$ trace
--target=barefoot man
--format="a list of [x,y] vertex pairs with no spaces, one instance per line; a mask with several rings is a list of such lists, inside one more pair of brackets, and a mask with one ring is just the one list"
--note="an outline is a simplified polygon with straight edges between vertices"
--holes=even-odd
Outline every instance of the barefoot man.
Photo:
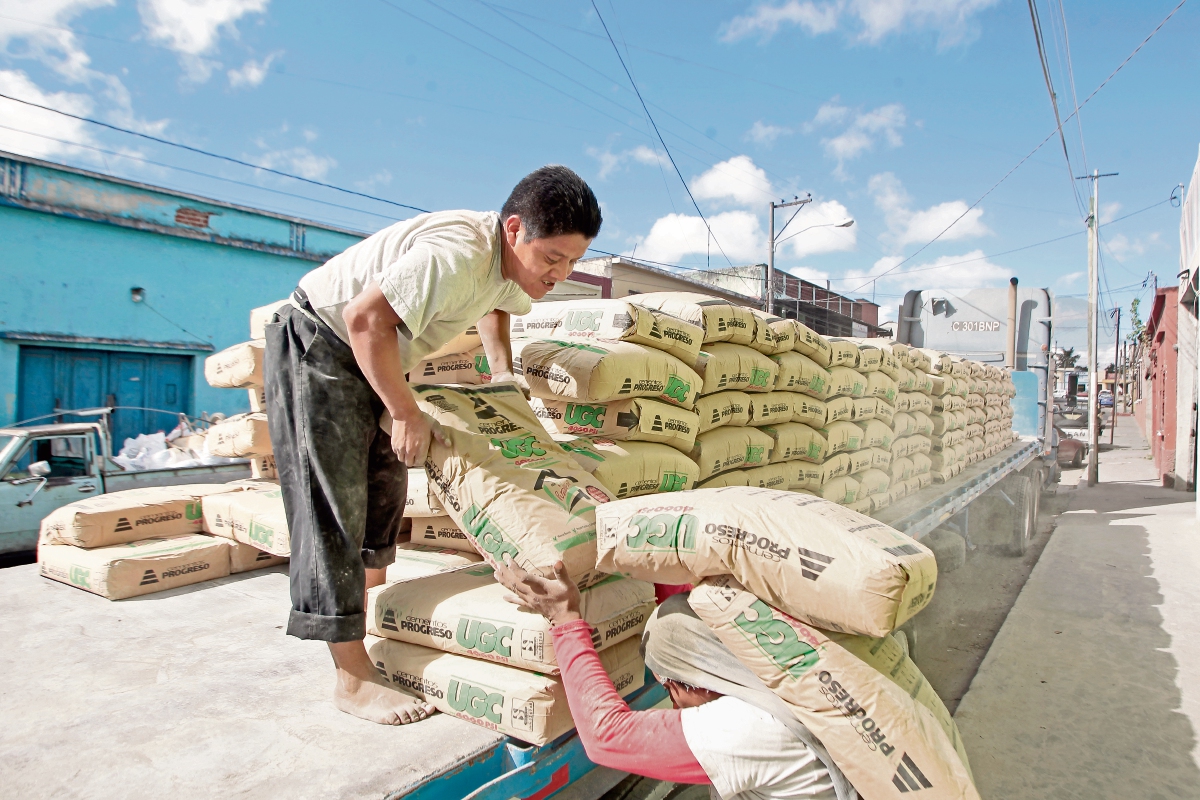
[[[365,651],[365,590],[384,583],[386,567],[394,561],[406,496],[407,467],[423,465],[432,438],[445,439],[437,423],[418,409],[405,375],[433,351],[476,324],[495,380],[511,380],[509,314],[524,314],[572,271],[601,227],[601,213],[594,194],[580,177],[563,166],[548,166],[531,173],[516,186],[500,212],[454,211],[423,214],[375,233],[303,277],[291,301],[267,327],[265,370],[269,424],[291,538],[289,635],[327,641],[336,669],[335,703],[342,711],[382,724],[401,724],[425,718],[433,707],[392,687],[378,674]],[[378,419],[386,409],[394,421],[389,436],[379,429]]]

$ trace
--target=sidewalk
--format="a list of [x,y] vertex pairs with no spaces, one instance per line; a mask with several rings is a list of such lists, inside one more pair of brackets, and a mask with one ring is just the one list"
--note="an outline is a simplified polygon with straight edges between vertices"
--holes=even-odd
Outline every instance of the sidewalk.
[[1059,488],[1073,497],[957,710],[956,718],[967,747],[978,787],[984,800],[1200,798],[1200,761],[1196,749],[1200,720],[1200,532],[1196,523],[1194,495],[1160,488],[1143,441],[1130,418],[1120,419],[1115,449],[1101,453],[1100,485]]

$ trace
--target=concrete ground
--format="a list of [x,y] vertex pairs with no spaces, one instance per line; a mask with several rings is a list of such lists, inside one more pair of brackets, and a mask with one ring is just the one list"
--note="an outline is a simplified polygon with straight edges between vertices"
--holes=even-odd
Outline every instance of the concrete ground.
[[[1200,551],[1194,495],[1161,488],[1138,430],[1127,417],[1119,420],[1114,448],[1101,452],[1100,485],[1065,490],[1071,501],[959,705],[956,717],[970,755],[977,785],[984,800],[1082,798],[1088,800],[1200,798],[1200,766],[1196,751],[1200,714]],[[1081,474],[1075,471],[1064,476],[1064,483]]]

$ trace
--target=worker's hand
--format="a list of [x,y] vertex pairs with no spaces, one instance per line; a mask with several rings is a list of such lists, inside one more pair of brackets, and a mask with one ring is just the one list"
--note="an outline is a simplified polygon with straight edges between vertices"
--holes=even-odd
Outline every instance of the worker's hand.
[[425,462],[432,438],[445,446],[449,446],[450,442],[439,422],[424,412],[419,412],[414,417],[407,419],[393,418],[391,429],[391,442],[393,450],[401,462],[410,467],[420,466]]
[[501,372],[492,374],[490,382],[493,383],[515,383],[516,381],[514,374],[510,371]]
[[498,581],[514,594],[505,597],[509,602],[527,607],[544,616],[554,626],[582,618],[580,611],[580,591],[568,574],[562,561],[554,563],[554,579],[547,579],[530,573],[514,563],[509,562],[495,569],[495,575]]

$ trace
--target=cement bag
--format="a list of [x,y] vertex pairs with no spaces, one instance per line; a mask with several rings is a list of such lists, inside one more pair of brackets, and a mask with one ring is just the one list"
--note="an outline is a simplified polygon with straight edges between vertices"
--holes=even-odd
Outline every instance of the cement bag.
[[526,570],[548,575],[555,561],[561,559],[574,579],[584,587],[604,578],[594,568],[594,506],[610,499],[608,492],[544,431],[515,384],[497,384],[484,387],[412,387],[420,408],[440,421],[451,441],[450,448],[434,441],[425,467],[440,503],[460,528],[470,536],[483,558],[494,564],[508,554]]
[[891,497],[890,491],[873,495],[870,499],[872,513],[878,512],[891,505]]
[[219,484],[190,484],[119,491],[73,502],[54,510],[41,521],[39,544],[59,544],[90,548],[119,544],[151,538],[202,532],[202,497],[234,491],[236,487]]
[[[475,565],[413,578],[367,590],[367,633],[546,674],[559,674],[548,622],[542,615],[506,602],[509,591],[495,580],[491,566]],[[581,593],[580,613],[593,629],[593,642],[599,652],[640,634],[655,606],[654,585],[616,575]]]
[[251,387],[247,389],[250,408],[251,412],[266,412],[265,388],[261,386],[258,387]]
[[919,476],[927,473],[931,471],[932,461],[930,456],[919,452],[912,455],[910,458],[913,464],[913,474]]
[[896,411],[895,407],[881,400],[877,401],[876,412],[876,418],[889,425],[892,425]]
[[750,469],[733,469],[713,476],[697,484],[697,488],[721,488],[731,486],[750,486],[750,473],[754,470]]
[[705,489],[673,495],[667,504],[656,498],[638,498],[605,504],[597,510],[599,568],[612,572],[673,584],[692,583],[707,576],[731,574],[782,607],[827,630],[883,636],[920,611],[929,602],[936,579],[936,563],[930,550],[886,525],[821,500],[787,492],[731,487],[723,489]]
[[290,556],[290,537],[280,486],[268,483],[256,486],[242,484],[242,491],[230,491],[205,497],[203,504],[203,520],[205,532],[244,543],[278,556]]
[[921,489],[927,488],[928,486],[932,485],[933,481],[932,475],[928,471],[915,476],[918,483],[918,488]]
[[770,463],[776,463],[801,459],[816,463],[823,462],[828,449],[828,443],[820,433],[812,428],[801,423],[787,422],[782,424],[762,427],[761,431],[769,435],[774,441],[770,451]]
[[235,345],[206,358],[205,363],[205,379],[211,386],[219,388],[246,388],[263,385],[262,368],[265,342],[258,340]]
[[274,482],[279,482],[277,465],[275,461],[274,455],[264,455],[250,458],[251,478],[258,480],[266,480]]
[[696,371],[703,380],[699,395],[705,395],[728,389],[752,392],[767,392],[774,387],[778,368],[777,364],[768,357],[749,347],[727,343],[716,343],[701,350],[696,363]]
[[601,460],[591,473],[614,497],[622,498],[662,492],[672,492],[693,488],[699,474],[699,466],[687,456],[670,446],[649,442],[615,442],[605,439],[594,439],[590,441],[592,450]]
[[949,447],[939,451],[933,451],[928,457],[930,460],[930,470],[936,473],[952,468],[958,461],[959,457],[955,447]]
[[827,633],[771,607],[729,577],[708,579],[689,594],[689,604],[736,656],[788,705],[796,716],[824,746],[861,796],[879,800],[898,800],[909,792],[930,800],[979,800],[961,740],[946,710],[898,642],[888,635],[877,640]]
[[803,490],[815,493],[819,491],[822,480],[822,465],[799,461],[791,461],[783,464],[789,479],[788,490],[793,491]]
[[749,401],[749,425],[754,427],[790,422],[793,415],[793,401],[794,393],[788,392],[770,392],[766,393],[747,394]]
[[737,426],[746,426],[749,422],[749,407],[750,395],[736,391],[723,391],[700,397],[696,400],[695,411],[700,420],[698,434],[726,425]]
[[876,340],[879,342],[878,346],[882,352],[883,356],[880,371],[893,378],[897,375],[900,364],[898,359],[894,351],[893,344],[885,340]]
[[835,478],[822,485],[819,495],[826,500],[842,505],[847,506],[856,502],[860,488],[860,484],[855,478],[848,476]]
[[859,423],[858,426],[862,432],[861,446],[864,447],[889,449],[893,438],[893,429],[879,420],[869,420],[864,423]]
[[855,476],[860,473],[871,468],[874,460],[872,453],[872,448],[865,448],[857,451],[847,453],[851,461],[850,472],[850,476]]
[[828,410],[826,404],[820,400],[801,394],[795,394],[793,401],[793,410],[792,421],[802,423],[814,428],[822,427],[826,424]]
[[178,537],[154,538],[89,549],[63,544],[40,543],[37,552],[40,575],[44,577],[74,586],[112,600],[118,600],[162,591],[230,575],[229,547],[225,542],[200,534],[187,534]]
[[895,408],[896,412],[906,412],[910,411],[912,398],[914,393],[906,392],[898,392],[895,401]]
[[828,457],[821,464],[821,485],[837,478],[850,475],[853,464],[852,460],[848,454],[844,453],[838,453]]
[[852,410],[851,421],[860,422],[875,418],[878,406],[878,401],[875,397],[852,398]]
[[797,352],[810,358],[820,366],[827,369],[832,363],[832,348],[829,342],[822,336],[798,321],[792,320],[795,336],[793,349]]
[[936,436],[941,436],[950,428],[954,426],[955,422],[952,416],[942,413],[935,413],[929,416],[930,422],[930,432],[925,435]]
[[834,454],[849,450],[856,450],[863,445],[863,433],[861,428],[851,422],[834,422],[819,430],[828,443],[828,452]]
[[405,519],[442,517],[446,513],[440,501],[434,493],[424,469],[408,469],[407,493],[404,514]]
[[938,375],[949,374],[952,368],[952,363],[950,357],[946,354],[935,350],[923,348],[919,352],[931,363],[928,371]]
[[831,349],[831,362],[829,368],[842,367],[854,369],[859,365],[859,351],[857,345],[844,339],[834,338],[828,338]]
[[411,541],[426,546],[457,551],[469,554],[478,558],[477,553],[468,536],[457,525],[450,516],[424,517],[411,520]]
[[835,366],[830,368],[831,382],[831,396],[863,397],[866,390],[866,378],[860,373],[853,369],[846,367]]
[[920,371],[913,371],[914,379],[914,390],[925,395],[931,395],[933,389],[932,376],[926,372]]
[[791,472],[785,464],[772,464],[766,466],[742,470],[746,478],[746,485],[753,488],[786,491],[790,485],[791,479]]
[[726,426],[699,435],[691,455],[692,460],[698,464],[700,471],[697,481],[731,469],[769,464],[770,452],[773,441],[771,437],[756,428]]
[[[366,640],[369,657],[381,674],[398,689],[419,695],[441,712],[534,745],[544,745],[573,729],[565,691],[559,678],[398,641],[371,637]],[[645,666],[640,654],[640,639],[634,638],[601,652],[599,660],[620,694],[629,695],[644,685]]]
[[932,448],[932,442],[930,438],[919,434],[916,434],[909,438],[914,440],[913,452],[917,452],[927,454],[931,452]]
[[666,444],[685,452],[689,451],[700,428],[700,419],[695,413],[674,405],[647,398],[636,398],[605,403],[584,403],[532,398],[530,404],[535,414],[549,433],[602,437],[617,441],[645,441]]
[[476,326],[472,325],[465,331],[457,335],[440,347],[428,354],[427,359],[435,359],[456,354],[469,353],[478,350],[482,353],[482,340]]
[[871,498],[865,497],[859,497],[861,498],[852,503],[845,504],[845,507],[851,510],[864,515],[869,515],[873,509],[874,505]]
[[397,545],[395,561],[386,567],[386,582],[390,583],[459,570],[465,567],[480,566],[482,560],[475,551],[469,552],[433,545],[408,542]]
[[749,309],[755,320],[755,331],[754,340],[750,345],[755,349],[767,355],[773,355],[791,351],[795,343],[795,327],[791,320],[769,314],[757,309]]
[[872,460],[871,468],[881,469],[888,472],[893,459],[890,450],[881,448],[871,448],[867,451],[871,454]]
[[907,481],[902,481],[893,479],[889,491],[890,504],[894,504],[908,495],[909,491],[909,486]]
[[925,436],[933,435],[933,423],[931,418],[925,411],[916,410],[911,413],[914,425],[914,433]]
[[252,413],[236,415],[211,426],[206,434],[206,444],[210,455],[231,458],[253,457],[273,454],[269,433],[266,413]]
[[916,422],[914,418],[910,413],[904,412],[899,412],[894,415],[893,422],[893,430],[896,438],[908,436],[916,432]]
[[853,398],[847,397],[835,397],[826,401],[826,415],[825,424],[843,421],[850,421],[853,417],[854,407]]
[[260,340],[265,339],[265,325],[269,323],[276,312],[282,308],[291,305],[290,299],[284,299],[251,310],[249,317],[249,332],[251,340]]
[[888,403],[894,403],[897,394],[896,381],[881,371],[871,372],[866,377],[866,394],[877,398]]
[[859,350],[858,362],[856,367],[860,372],[867,373],[879,371],[883,364],[883,352],[878,346],[868,343],[864,340],[856,338],[841,339],[854,344]]
[[890,476],[893,481],[907,481],[914,475],[914,465],[912,460],[907,457],[897,457],[892,459],[890,472]]
[[931,396],[923,393],[913,393],[910,397],[909,408],[910,412],[919,412],[927,415],[933,411],[933,400]]
[[695,363],[704,335],[703,329],[698,325],[622,299],[592,299],[588,300],[560,301],[535,303],[529,315],[512,317],[510,330],[513,338],[551,338],[571,340],[602,340],[625,341],[651,347],[671,354],[690,366]]
[[471,385],[490,383],[491,375],[485,351],[481,347],[473,351],[445,355],[434,358],[428,358],[418,363],[409,374],[410,381],[417,383]]
[[636,295],[628,298],[629,302],[648,308],[656,309],[701,327],[704,332],[703,344],[729,341],[737,344],[748,345],[753,342],[756,322],[749,309],[728,302],[719,298],[697,293],[679,292],[655,292]]
[[519,383],[534,396],[550,399],[561,399],[585,402],[603,402],[634,397],[651,397],[691,409],[702,380],[688,365],[668,353],[628,342],[599,342],[587,344],[556,340],[513,340],[513,370]]
[[827,370],[808,357],[796,352],[788,352],[770,356],[777,365],[778,369],[774,389],[799,392],[824,400],[830,388],[830,376]]
[[228,539],[216,539],[226,545],[229,552],[230,574],[237,574],[289,563],[288,557],[272,555],[255,547]]

